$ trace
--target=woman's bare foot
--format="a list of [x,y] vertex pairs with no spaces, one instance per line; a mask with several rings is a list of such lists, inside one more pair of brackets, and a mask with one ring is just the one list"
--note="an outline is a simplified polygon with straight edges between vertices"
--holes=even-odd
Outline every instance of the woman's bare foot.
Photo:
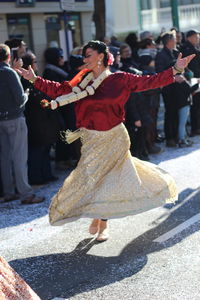
[[97,241],[102,242],[106,241],[109,237],[108,228],[107,221],[100,220],[99,228],[99,232],[97,237],[96,239]]
[[93,220],[89,227],[89,233],[93,235],[95,235],[99,230],[100,221],[102,220],[98,219],[93,219]]

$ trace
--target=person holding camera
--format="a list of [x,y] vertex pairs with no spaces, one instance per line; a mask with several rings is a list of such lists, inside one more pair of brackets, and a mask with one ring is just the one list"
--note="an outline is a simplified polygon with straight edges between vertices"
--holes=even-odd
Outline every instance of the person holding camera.
[[[0,107],[0,137],[1,159],[1,169],[4,200],[6,202],[21,198],[22,204],[30,204],[42,202],[45,197],[37,197],[28,183],[27,170],[27,128],[23,112],[24,110],[25,104],[28,98],[28,91],[24,92],[19,76],[9,65],[11,59],[10,48],[4,44],[0,44],[0,100],[1,98]],[[19,194],[16,194],[15,187]],[[16,187],[14,184],[15,181]]]

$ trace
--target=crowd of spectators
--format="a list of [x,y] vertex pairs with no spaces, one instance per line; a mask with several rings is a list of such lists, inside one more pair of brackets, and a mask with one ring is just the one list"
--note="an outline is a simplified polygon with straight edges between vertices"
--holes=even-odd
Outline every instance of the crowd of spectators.
[[[21,204],[37,203],[44,201],[44,197],[38,197],[33,192],[32,185],[41,185],[57,180],[52,167],[52,159],[54,159],[56,167],[65,169],[76,165],[80,156],[81,142],[77,141],[69,145],[63,142],[60,137],[60,132],[68,129],[76,131],[76,122],[73,103],[53,111],[41,108],[40,101],[45,98],[51,100],[45,95],[34,88],[33,84],[18,75],[14,70],[22,66],[27,69],[31,66],[36,73],[38,72],[37,57],[26,45],[24,41],[17,39],[11,39],[0,45],[0,160],[1,164],[0,193],[5,201],[11,201],[21,197]],[[189,147],[193,144],[190,137],[200,134],[200,92],[199,88],[200,68],[200,46],[199,33],[195,30],[189,30],[185,34],[173,28],[168,32],[164,32],[157,37],[147,30],[138,35],[130,32],[123,42],[118,41],[116,37],[110,38],[106,37],[102,38],[109,48],[114,57],[114,63],[110,68],[112,72],[124,71],[139,75],[151,75],[173,66],[180,52],[185,56],[195,53],[196,55],[183,74],[176,75],[174,83],[161,89],[156,89],[138,93],[132,93],[126,105],[125,123],[131,140],[131,154],[143,160],[149,160],[149,154],[158,154],[164,149],[158,143],[165,141],[165,146],[177,148],[182,147]],[[59,82],[72,79],[79,71],[83,65],[82,46],[73,49],[68,61],[64,61],[63,50],[57,47],[49,47],[44,54],[46,64],[42,76],[47,79]],[[164,125],[162,133],[157,127],[158,111],[162,100],[164,104]]]

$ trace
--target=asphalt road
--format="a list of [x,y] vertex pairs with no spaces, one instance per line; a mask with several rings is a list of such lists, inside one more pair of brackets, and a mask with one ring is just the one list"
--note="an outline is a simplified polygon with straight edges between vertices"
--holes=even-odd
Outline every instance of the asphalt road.
[[56,297],[67,299],[89,299],[114,300],[122,298],[126,300],[169,300],[173,299],[188,300],[200,300],[200,247],[199,243],[200,237],[200,174],[200,137],[195,137],[193,147],[184,149],[166,149],[163,153],[151,157],[151,161],[157,163],[161,167],[172,174],[176,180],[180,194],[178,203],[174,206],[161,207],[135,216],[110,221],[110,238],[107,242],[99,244],[89,235],[87,231],[90,220],[84,219],[58,227],[51,227],[48,223],[47,211],[51,196],[56,192],[66,175],[65,172],[59,172],[60,180],[52,185],[47,185],[36,190],[40,194],[45,194],[47,199],[44,203],[33,205],[21,205],[18,200],[11,203],[0,203],[0,254],[6,258],[14,269],[23,277],[43,300],[52,299]]

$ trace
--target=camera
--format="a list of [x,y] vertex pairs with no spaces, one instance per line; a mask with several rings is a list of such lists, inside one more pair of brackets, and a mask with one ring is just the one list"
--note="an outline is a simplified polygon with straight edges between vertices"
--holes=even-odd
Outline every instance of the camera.
[[17,61],[18,57],[18,51],[19,47],[15,47],[17,48],[12,48],[11,50],[11,54],[14,61],[16,59]]

